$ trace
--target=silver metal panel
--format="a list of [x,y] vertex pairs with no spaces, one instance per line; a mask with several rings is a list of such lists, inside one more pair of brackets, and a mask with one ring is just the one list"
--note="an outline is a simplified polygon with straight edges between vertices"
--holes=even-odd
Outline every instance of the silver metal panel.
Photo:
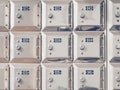
[[43,63],[42,66],[42,77],[43,75],[42,80],[42,89],[45,90],[71,90],[71,64],[69,63]]
[[8,62],[9,60],[9,33],[7,32],[0,32],[0,62]]
[[5,30],[9,29],[9,8],[10,10],[9,6],[9,2],[10,4],[9,0],[0,0],[0,30]]
[[40,90],[41,86],[40,88],[40,68],[39,64],[34,64],[26,63],[28,64],[22,63],[14,63],[10,64],[10,90]]
[[42,43],[42,60],[45,61],[50,61],[48,60],[53,61],[70,60],[71,54],[71,50],[70,52],[71,48],[71,32],[43,32],[42,35],[42,41],[45,41],[43,42]]
[[71,16],[70,8],[71,10],[70,5],[71,0],[41,0],[43,1],[42,4],[42,21],[43,21],[42,25],[43,23],[42,27],[43,29],[51,27],[70,27],[71,19],[69,18],[71,18],[70,14]]
[[12,18],[11,23],[11,28],[13,28],[17,26],[28,26],[40,28],[41,26],[41,19],[40,21],[41,17],[41,5],[40,0],[11,0],[11,20]]
[[102,63],[75,63],[74,65],[73,63],[74,69],[74,90],[104,90],[104,68]]
[[[104,24],[104,0],[73,0],[74,6],[74,27],[77,31],[77,29],[82,30],[90,30],[88,29],[93,30],[98,30],[96,29],[100,30],[102,26],[103,28]],[[82,28],[79,28],[80,27]],[[91,28],[93,29],[90,29]]]
[[[113,56],[114,54],[113,58],[118,57],[119,59],[120,55],[120,49],[119,47],[120,43],[119,45],[120,40],[119,42],[120,38],[119,35],[120,33],[118,32],[117,32],[113,34]],[[118,35],[118,33],[119,33],[119,34]]]
[[109,0],[108,3],[108,14],[109,12],[108,20],[108,24],[111,30],[119,30],[120,28],[119,24],[120,22],[120,17],[119,19],[120,15],[120,8],[119,10],[120,6],[120,1],[118,0]]
[[9,88],[9,67],[7,63],[1,63],[0,66],[0,90],[8,90]]
[[102,32],[89,32],[91,31],[87,32],[89,31],[85,32],[76,32],[78,31],[74,32],[74,58],[75,62],[76,60],[80,61],[78,60],[84,60],[85,62],[85,59],[89,61],[91,61],[91,59],[96,61],[97,60],[103,60],[104,58],[103,59],[104,55],[104,33]]
[[111,63],[109,66],[110,71],[108,73],[109,77],[109,81],[107,82],[109,82],[109,86],[110,90],[119,90],[120,88],[120,64],[118,63]]
[[38,32],[29,32],[31,31],[23,32],[25,31],[16,32],[12,31],[14,32],[11,32],[11,61],[16,62],[21,62],[23,59],[23,61],[27,60],[29,62],[39,62],[40,60],[40,50],[41,52],[40,47],[40,41],[41,43],[40,39],[41,41],[40,37],[40,33]]
[[113,62],[120,61],[119,59],[120,57],[120,49],[119,45],[120,47],[119,41],[120,43],[120,36],[119,38],[120,32],[118,31],[112,31],[109,36],[110,41],[109,44],[109,49],[110,47],[109,52],[109,60],[111,60]]

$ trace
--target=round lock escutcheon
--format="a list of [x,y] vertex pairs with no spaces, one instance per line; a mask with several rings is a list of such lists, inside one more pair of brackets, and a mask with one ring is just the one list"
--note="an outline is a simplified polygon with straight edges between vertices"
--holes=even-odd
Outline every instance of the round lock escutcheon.
[[84,44],[83,46],[82,44],[80,47],[80,50],[84,50],[85,48]]
[[17,44],[16,49],[19,51],[22,49],[20,45],[19,47]]
[[53,82],[53,78],[49,78],[48,80],[51,84]]
[[120,49],[120,45],[116,45],[116,49]]
[[80,16],[80,18],[83,18],[81,19],[85,18],[85,14],[82,13]]
[[115,16],[118,18],[120,17],[120,12],[116,12]]
[[22,15],[19,13],[17,13],[16,16],[18,19],[22,18]]
[[17,82],[20,83],[22,82],[22,79],[21,78],[17,78]]
[[120,77],[116,77],[116,81],[119,82],[120,82]]
[[52,19],[53,18],[53,14],[50,13],[48,16],[49,19]]
[[80,82],[83,83],[87,80],[83,77],[81,79],[80,77]]
[[49,45],[48,48],[51,52],[53,50],[53,46],[51,45]]

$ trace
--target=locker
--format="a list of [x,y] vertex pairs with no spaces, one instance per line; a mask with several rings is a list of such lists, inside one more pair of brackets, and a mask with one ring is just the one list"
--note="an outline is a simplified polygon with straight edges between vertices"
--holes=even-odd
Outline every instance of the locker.
[[105,45],[104,40],[104,33],[102,32],[89,32],[91,31],[84,32],[80,32],[76,31],[75,33],[74,31],[74,61],[79,61],[81,60],[86,61],[84,60],[88,61],[92,61],[95,60],[93,61],[99,60],[103,60],[104,58],[104,43]]
[[8,62],[9,60],[9,36],[8,32],[4,32],[0,31],[0,62]]
[[40,76],[40,65],[38,64],[34,64],[26,63],[28,64],[24,63],[13,63],[11,64],[10,65],[10,90],[40,90],[41,86],[40,88],[40,79],[41,81]]
[[107,90],[105,89],[104,88],[104,67],[102,63],[75,63],[73,64],[74,70],[74,90]]
[[101,30],[103,28],[104,24],[104,0],[73,0],[74,6],[74,26],[75,30],[94,30],[92,31],[97,30]]
[[120,74],[120,64],[118,63],[113,63],[109,64],[109,69],[108,73],[109,77],[108,75],[108,81],[109,89],[112,90],[119,90],[120,88],[120,80],[119,82],[120,78],[119,80]]
[[40,40],[41,37],[39,32],[25,31],[27,32],[23,31],[18,31],[20,32],[16,31],[18,32],[13,31],[12,33],[11,31],[11,61],[14,62],[24,62],[22,61],[27,62],[40,62],[40,60],[39,60],[41,55],[40,54],[40,50],[41,52],[40,48],[40,44],[41,40],[40,42],[41,38]]
[[[26,26],[35,29],[33,28],[40,28],[41,26],[41,4],[40,0],[11,0],[11,20],[12,18],[11,23],[11,29],[15,29],[17,27],[18,29],[21,25],[23,28],[23,30]],[[38,30],[40,29],[36,29]]]
[[66,32],[68,31],[64,32],[61,32],[57,31],[59,32],[43,32],[42,35],[42,41],[45,41],[43,42],[42,43],[42,60],[46,62],[47,61],[61,61],[70,60],[71,58],[71,32]]
[[108,10],[109,14],[108,19],[109,21],[108,22],[111,30],[120,30],[119,24],[120,22],[120,17],[119,19],[120,15],[120,8],[119,10],[120,6],[120,1],[118,0],[109,0],[108,3]]
[[9,0],[0,0],[0,30],[8,30],[9,28]]
[[113,61],[119,61],[120,55],[120,51],[119,44],[120,46],[119,41],[120,43],[119,39],[120,39],[119,35],[120,35],[119,31],[112,31],[111,36],[111,40],[112,42],[111,43],[113,44],[109,45],[111,49],[110,48],[110,53],[111,61],[115,62]]
[[41,0],[43,1],[42,4],[42,18],[43,24],[42,22],[43,26],[42,24],[43,31],[44,29],[47,30],[44,28],[51,28],[64,27],[68,28],[71,27],[71,0]]
[[72,76],[71,72],[72,68],[70,63],[43,63],[42,66],[42,77],[43,75],[42,80],[42,90],[72,90],[71,87],[71,74]]
[[0,64],[0,83],[1,81],[0,86],[0,90],[8,90],[9,86],[9,67],[7,63],[4,63]]

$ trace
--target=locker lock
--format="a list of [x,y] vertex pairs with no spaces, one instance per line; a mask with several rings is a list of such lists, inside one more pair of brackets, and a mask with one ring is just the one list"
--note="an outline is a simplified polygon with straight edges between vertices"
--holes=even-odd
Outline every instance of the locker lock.
[[48,16],[50,20],[51,19],[53,18],[53,14],[50,13]]
[[49,78],[48,80],[51,84],[53,82],[53,78]]
[[83,46],[82,44],[80,47],[80,50],[84,50],[85,48],[84,44]]
[[116,45],[116,49],[120,49],[120,45]]
[[22,82],[22,79],[21,78],[17,78],[17,82],[20,83]]
[[120,77],[116,77],[116,81],[119,82],[120,82]]
[[48,46],[48,47],[50,51],[53,50],[53,46],[51,45]]
[[80,77],[80,82],[84,83],[86,80],[83,76],[81,79]]
[[85,18],[85,14],[81,14],[80,17],[81,18]]
[[120,17],[120,12],[118,12],[114,15],[118,18]]
[[18,12],[16,16],[18,19],[22,18],[22,15],[19,13]]
[[21,50],[21,46],[16,46],[16,48],[19,52]]

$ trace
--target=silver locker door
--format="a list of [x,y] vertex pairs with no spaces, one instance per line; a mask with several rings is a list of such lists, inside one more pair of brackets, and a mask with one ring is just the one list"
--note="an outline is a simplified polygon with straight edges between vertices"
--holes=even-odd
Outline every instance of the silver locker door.
[[0,90],[10,90],[8,89],[9,87],[9,67],[7,63],[1,63],[0,66]]
[[5,30],[9,29],[9,2],[10,4],[9,0],[0,0],[0,28],[1,30]]
[[120,1],[118,0],[108,0],[108,14],[109,12],[108,19],[108,26],[109,26],[111,30],[120,30],[120,25],[119,27],[120,19],[120,8],[119,10],[120,6]]
[[104,90],[104,80],[103,82],[104,76],[104,67],[102,63],[75,63],[73,64],[74,68],[74,90]]
[[111,90],[119,90],[120,88],[120,64],[118,63],[112,63],[110,64],[109,65],[109,69],[108,76],[109,74],[108,78],[108,82],[109,88]]
[[23,31],[24,32],[20,31],[14,32],[15,31],[11,32],[11,51],[12,49],[11,54],[11,61],[14,62],[21,62],[23,59],[23,61],[34,62],[40,62],[40,50],[41,52],[40,47],[40,34],[39,32],[25,31],[27,32]]
[[71,90],[71,64],[69,63],[43,63],[42,66],[42,77],[43,75],[42,80],[42,90]]
[[42,4],[42,19],[43,23],[42,27],[43,29],[51,27],[70,27],[70,25],[71,21],[70,23],[71,17],[70,4],[71,0],[41,0],[43,1]]
[[94,61],[98,60],[102,61],[104,58],[104,33],[102,32],[89,32],[91,31],[87,32],[89,31],[85,32],[76,32],[78,31],[74,32],[74,60],[77,61],[83,60],[83,61],[87,60],[86,61],[94,60]]
[[0,62],[8,62],[9,60],[9,36],[8,32],[1,32],[0,30]]
[[42,37],[43,35],[42,41],[44,41],[42,44],[43,48],[42,49],[42,55],[43,53],[42,57],[43,55],[42,60],[45,61],[50,60],[54,61],[59,60],[57,61],[63,60],[61,61],[70,60],[71,54],[71,50],[70,52],[71,48],[71,32],[43,32],[43,33]]
[[40,65],[38,64],[34,64],[26,63],[28,64],[22,63],[14,63],[10,64],[10,90],[40,90],[41,86],[40,88]]
[[23,27],[25,26],[33,28],[34,27],[40,28],[41,26],[41,19],[40,21],[41,17],[41,4],[40,0],[11,0],[11,28],[20,27],[18,26],[23,26]]
[[77,29],[80,27],[81,27],[80,30],[89,30],[90,28],[94,28],[92,29],[90,30],[94,30],[92,31],[99,29],[97,30],[102,29],[100,28],[104,26],[104,0],[73,0],[74,8],[74,28]]

